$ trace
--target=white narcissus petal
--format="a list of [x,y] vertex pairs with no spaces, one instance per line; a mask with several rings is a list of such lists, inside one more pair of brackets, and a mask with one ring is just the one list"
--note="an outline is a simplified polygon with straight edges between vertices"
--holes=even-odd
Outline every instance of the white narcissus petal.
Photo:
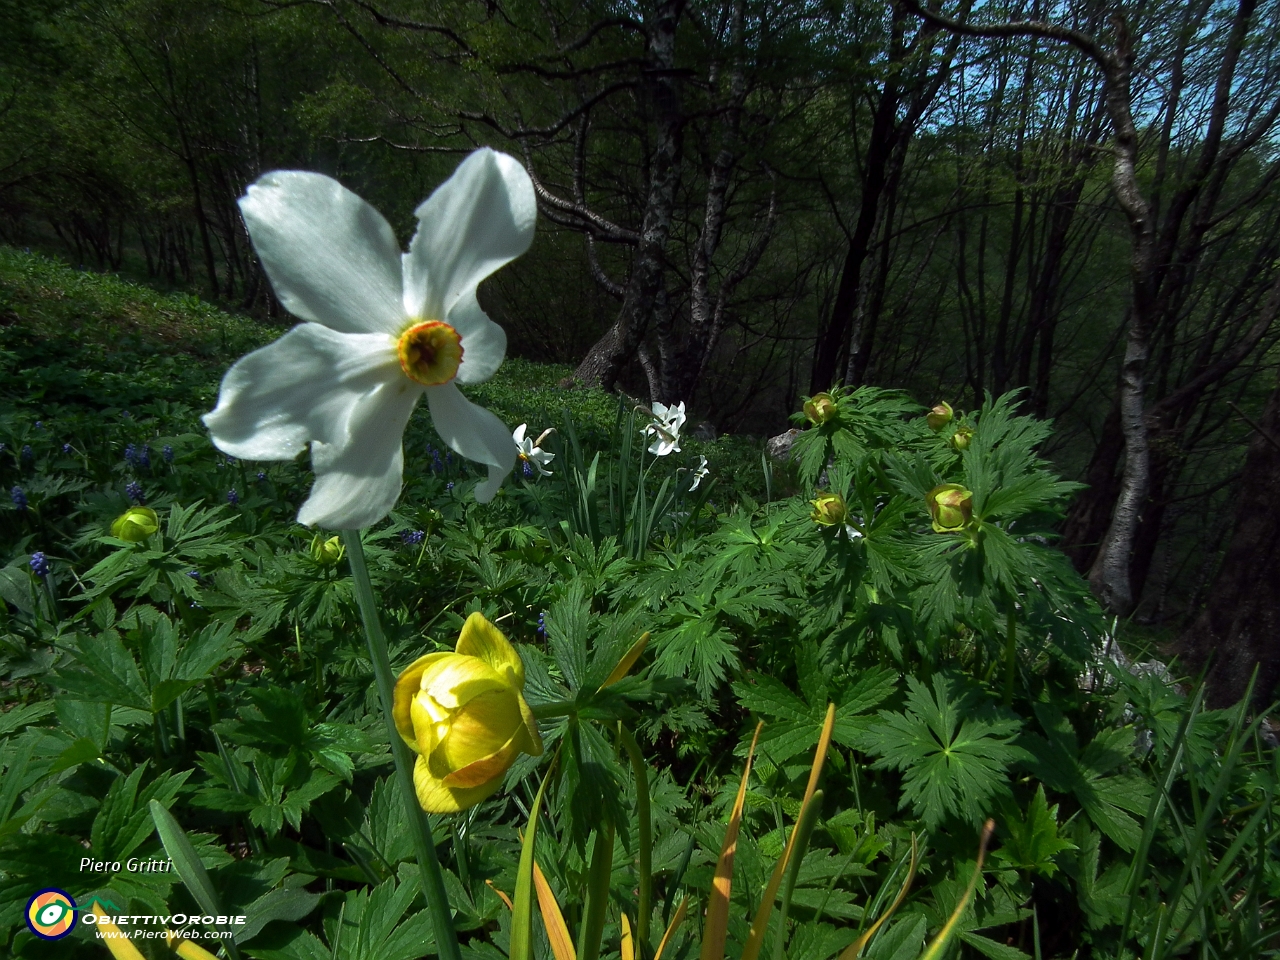
[[468,401],[453,383],[440,386],[427,388],[427,396],[431,413],[437,432],[448,446],[468,459],[486,464],[490,467],[488,479],[475,487],[475,499],[481,503],[486,503],[493,499],[503,480],[513,469],[517,453],[508,429],[493,413]]
[[415,211],[420,224],[406,261],[403,307],[408,316],[428,320],[446,320],[461,295],[473,291],[482,279],[527,250],[533,238],[537,204],[530,178],[517,160],[487,148],[475,151],[462,162],[453,175]]
[[397,334],[404,325],[400,249],[390,225],[375,208],[334,180],[321,174],[297,171],[278,171],[266,174],[250,186],[239,202],[253,245],[279,299],[288,311],[301,319],[318,322],[341,332]]
[[229,455],[248,460],[291,460],[312,441],[339,443],[345,438],[349,420],[358,401],[393,376],[408,382],[400,373],[391,338],[382,334],[342,334],[316,323],[299,324],[276,341],[241,358],[224,375],[216,409],[202,417],[217,447]]
[[424,388],[405,377],[398,375],[380,384],[357,402],[347,421],[345,437],[333,443],[312,442],[312,464],[316,477],[309,499],[299,509],[298,522],[336,529],[354,529],[375,524],[390,512],[400,494],[403,468],[402,436],[413,409]]
[[480,383],[490,378],[497,370],[504,359],[507,346],[507,336],[503,328],[488,318],[479,305],[474,288],[464,292],[443,319],[455,328],[461,337],[463,357],[457,373],[457,380],[462,383]]

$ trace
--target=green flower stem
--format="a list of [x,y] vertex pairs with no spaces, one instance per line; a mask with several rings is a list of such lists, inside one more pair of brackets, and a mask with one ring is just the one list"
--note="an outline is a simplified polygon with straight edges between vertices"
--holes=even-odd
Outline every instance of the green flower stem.
[[553,702],[531,705],[530,708],[536,718],[541,719],[547,719],[571,715],[575,712],[577,705],[575,701],[553,701]]
[[652,869],[652,853],[653,841],[647,765],[633,736],[628,729],[619,724],[620,740],[629,757],[636,783],[636,810],[639,837],[638,870],[637,940],[647,951],[651,911]]
[[422,877],[423,890],[432,919],[437,949],[440,960],[461,960],[442,875],[429,825],[418,801],[412,775],[412,759],[407,746],[395,726],[393,716],[394,684],[385,636],[382,631],[362,546],[360,530],[344,530],[341,534],[352,573],[356,598],[361,614],[389,736],[399,784],[406,808]]
[[596,832],[596,838],[587,879],[587,902],[577,949],[577,960],[598,960],[610,895],[610,884],[612,869],[615,832],[613,823],[605,823]]

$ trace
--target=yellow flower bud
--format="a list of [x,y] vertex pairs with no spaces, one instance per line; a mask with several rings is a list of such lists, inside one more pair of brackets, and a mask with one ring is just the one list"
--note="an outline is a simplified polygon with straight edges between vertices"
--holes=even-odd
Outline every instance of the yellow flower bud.
[[820,425],[834,418],[838,413],[838,407],[833,397],[828,392],[821,392],[806,400],[803,406],[803,411],[806,417],[815,425]]
[[838,493],[819,494],[816,499],[810,501],[814,508],[811,517],[814,521],[824,526],[843,526],[847,521],[847,509],[842,497]]
[[972,427],[966,426],[959,426],[949,441],[950,445],[957,451],[964,451],[969,447],[975,432]]
[[320,566],[333,566],[340,562],[346,552],[339,536],[335,536],[323,541],[320,535],[316,535],[311,542],[309,550],[311,559]]
[[926,422],[930,429],[936,432],[940,430],[947,424],[951,422],[954,416],[954,412],[949,403],[943,401],[933,407],[926,416]]
[[129,509],[115,520],[110,529],[110,534],[118,539],[136,543],[147,539],[158,531],[159,525],[157,514],[150,507],[137,506]]
[[949,483],[934,487],[927,495],[927,504],[932,520],[933,529],[939,533],[958,532],[971,522],[972,514],[972,493],[959,484]]
[[413,776],[419,803],[426,812],[455,813],[482,801],[498,789],[504,775],[519,754],[541,755],[543,748],[535,717],[522,696],[525,676],[522,660],[500,630],[480,613],[473,613],[463,626],[454,653],[432,653],[419,658],[400,675],[395,688],[393,714],[398,732],[418,754]]

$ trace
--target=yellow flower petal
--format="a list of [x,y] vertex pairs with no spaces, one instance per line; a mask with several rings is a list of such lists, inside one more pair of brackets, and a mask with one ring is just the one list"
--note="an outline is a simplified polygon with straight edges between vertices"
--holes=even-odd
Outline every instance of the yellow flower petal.
[[501,786],[502,777],[495,777],[486,783],[473,787],[449,787],[441,779],[432,775],[425,757],[420,756],[415,764],[414,779],[417,796],[422,809],[430,813],[454,813],[474,805],[489,797]]
[[514,693],[508,689],[485,692],[470,700],[449,719],[447,732],[436,752],[442,751],[449,770],[456,771],[496,752],[511,740],[523,726],[523,719]]
[[413,748],[417,750],[417,740],[411,718],[410,704],[420,688],[422,675],[429,666],[443,657],[452,656],[446,652],[437,652],[420,657],[400,674],[395,686],[393,698],[393,718],[397,729],[404,740]]
[[523,688],[525,677],[522,661],[503,633],[477,611],[469,616],[460,634],[456,649],[457,654],[477,657],[493,668],[499,675],[508,678],[510,686],[518,690]]
[[442,779],[442,783],[449,788],[470,787],[480,786],[496,780],[500,782],[503,775],[521,751],[518,739],[522,739],[517,733],[495,752],[454,771]]
[[[540,735],[536,718],[522,695],[517,694],[518,703],[523,722],[523,742],[520,749],[532,756],[540,756],[545,749]],[[519,732],[517,738],[521,737]]]
[[421,690],[430,692],[431,696],[446,710],[455,710],[482,693],[497,690],[510,690],[509,684],[505,678],[484,661],[476,657],[456,654],[447,654],[440,659],[430,664],[424,672],[421,681]]

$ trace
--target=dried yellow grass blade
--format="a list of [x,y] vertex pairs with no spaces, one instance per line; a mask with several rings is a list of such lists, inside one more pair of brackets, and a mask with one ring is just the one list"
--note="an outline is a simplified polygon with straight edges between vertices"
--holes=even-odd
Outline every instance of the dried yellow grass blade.
[[686,895],[682,900],[665,933],[654,956],[654,960],[660,960],[664,950],[687,914],[688,896]]
[[898,894],[892,904],[870,928],[840,954],[839,960],[855,960],[878,930],[895,912],[904,900],[914,879],[918,864],[918,842],[916,836],[912,834],[912,845],[911,858],[907,876]]
[[214,954],[201,947],[172,930],[166,930],[165,937],[166,944],[185,960],[219,960]]
[[494,885],[491,879],[486,879],[485,884],[496,894],[509,910],[513,910],[513,904],[511,898],[502,890]]
[[[757,960],[774,906],[778,891],[794,849],[798,831],[793,828],[782,855],[776,865],[759,906],[744,947],[741,960]],[[812,765],[808,782],[797,821],[797,826],[803,818],[817,787],[829,748],[835,720],[835,704],[830,702],[827,711]]]
[[700,956],[700,960],[723,960],[726,940],[734,860],[737,840],[754,751],[764,724],[760,721],[756,728],[746,760],[741,780],[732,810],[714,875],[712,889],[709,897]]
[[96,927],[108,950],[116,960],[146,960],[143,956],[116,924],[110,920],[95,900],[92,905],[92,914],[97,918]]
[[634,944],[631,926],[628,917],[625,912],[621,912],[621,941],[620,948],[621,960],[635,960],[634,951]]
[[541,914],[555,960],[576,960],[576,952],[561,910],[548,883],[536,860],[533,864],[533,878]]
[[646,631],[640,637],[624,655],[600,688],[603,689],[626,677],[646,648],[650,638],[650,633]]
[[920,960],[935,960],[945,949],[954,931],[956,924],[972,899],[981,874],[986,847],[994,830],[994,820],[988,819],[985,823],[981,837],[977,860],[973,874],[964,894],[942,930],[921,956]]

